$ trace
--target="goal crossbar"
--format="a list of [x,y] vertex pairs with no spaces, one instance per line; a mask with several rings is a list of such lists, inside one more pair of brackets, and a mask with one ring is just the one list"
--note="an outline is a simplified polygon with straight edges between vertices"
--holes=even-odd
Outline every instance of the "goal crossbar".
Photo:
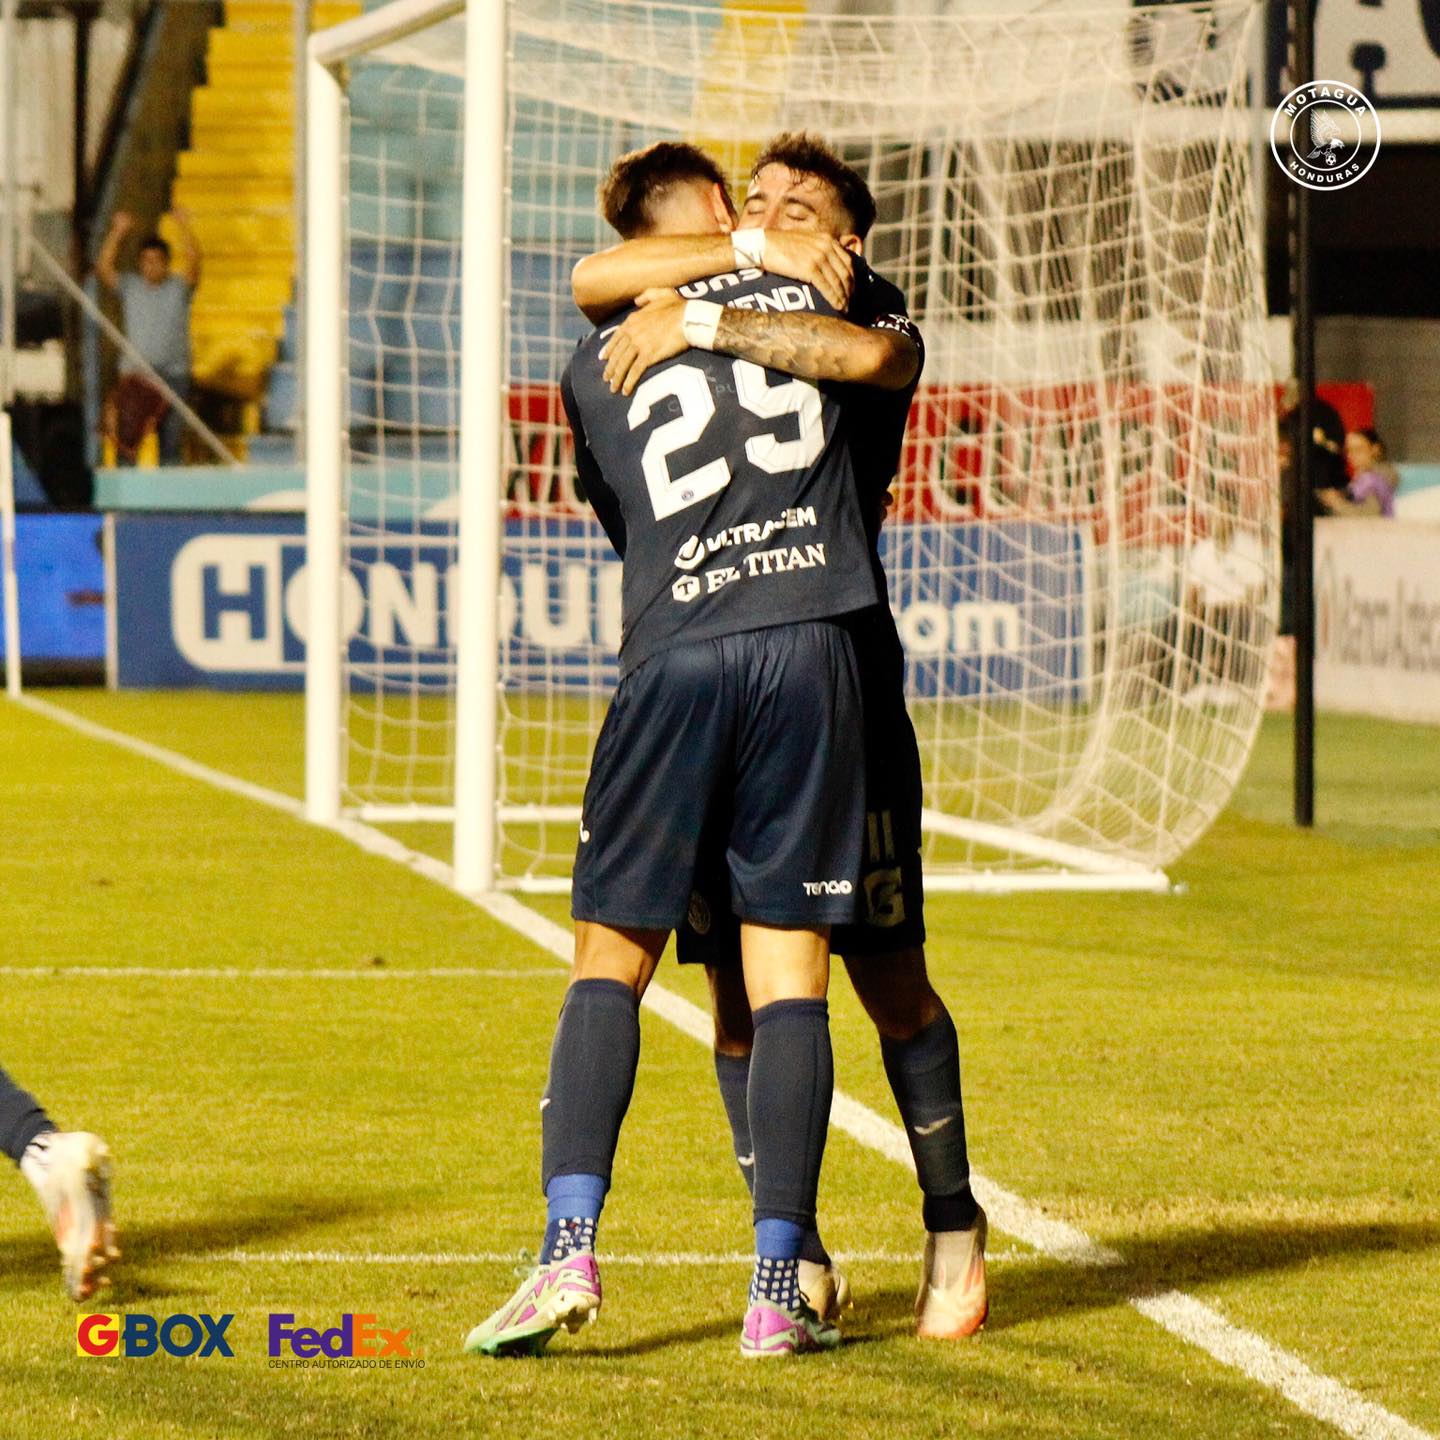
[[577,490],[556,386],[578,323],[565,283],[575,258],[606,243],[592,195],[616,155],[656,138],[696,140],[740,180],[765,137],[788,127],[823,132],[876,191],[880,214],[866,253],[912,298],[928,351],[882,544],[926,779],[925,868],[931,890],[1166,889],[1165,867],[1203,832],[1233,789],[1254,738],[1279,589],[1272,388],[1264,353],[1260,245],[1250,185],[1245,58],[1256,34],[1256,0],[1128,6],[1052,0],[926,15],[872,0],[780,10],[761,0],[394,0],[309,40],[307,102],[306,412],[308,481],[307,814],[451,826],[460,888],[563,892],[589,750],[616,673],[620,568]]

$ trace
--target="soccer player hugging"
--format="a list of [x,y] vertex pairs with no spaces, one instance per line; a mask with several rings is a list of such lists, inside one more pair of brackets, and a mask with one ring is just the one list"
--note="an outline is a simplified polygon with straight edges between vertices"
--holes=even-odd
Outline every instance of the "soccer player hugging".
[[848,1286],[817,1233],[816,1198],[834,1084],[826,999],[833,943],[879,1033],[884,1061],[915,1154],[928,1240],[916,1315],[919,1334],[953,1338],[973,1333],[985,1320],[984,1219],[970,1192],[955,1027],[925,974],[918,751],[903,700],[903,661],[877,553],[878,533],[924,351],[901,295],[859,258],[876,206],[862,178],[814,136],[783,133],[759,156],[738,218],[716,162],[694,146],[664,142],[620,158],[601,187],[602,210],[623,241],[575,267],[574,298],[598,328],[580,343],[561,383],[580,483],[623,564],[620,681],[591,758],[574,873],[575,965],[554,1038],[543,1108],[542,1175],[548,1216],[538,1265],[510,1299],[471,1332],[465,1348],[484,1355],[538,1355],[561,1328],[575,1333],[602,1305],[595,1239],[640,1055],[638,1004],[674,931],[680,962],[705,964],[715,1007],[715,1064],[741,1172],[753,1194],[755,1262],[739,1332],[742,1356],[766,1359],[837,1347]]

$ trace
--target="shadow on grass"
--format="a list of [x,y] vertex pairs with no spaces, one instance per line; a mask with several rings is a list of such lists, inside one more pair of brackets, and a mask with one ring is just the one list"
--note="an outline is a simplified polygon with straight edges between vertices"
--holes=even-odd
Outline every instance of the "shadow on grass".
[[[258,1241],[273,1241],[338,1220],[367,1217],[395,1208],[388,1203],[320,1198],[305,1196],[279,1196],[260,1204],[251,1201],[212,1215],[182,1217],[153,1223],[121,1221],[120,1247],[124,1257],[113,1273],[113,1286],[104,1294],[107,1302],[121,1303],[136,1299],[203,1293],[211,1287],[166,1284],[144,1274],[147,1267],[165,1267],[177,1256],[219,1255]],[[51,1284],[59,1272],[56,1248],[38,1215],[34,1235],[7,1244],[5,1264],[0,1273],[0,1291],[24,1289],[41,1282]]]
[[[737,1305],[732,1313],[682,1329],[670,1329],[613,1346],[586,1346],[582,1349],[569,1349],[562,1346],[554,1351],[547,1351],[547,1357],[577,1360],[612,1360],[645,1355],[668,1350],[676,1346],[728,1339],[738,1347],[744,1307]],[[867,1333],[853,1333],[848,1329],[844,1332],[842,1348],[847,1350],[874,1342],[883,1336]]]
[[[1254,1224],[1164,1232],[1113,1245],[1125,1258],[1119,1266],[1088,1268],[1047,1260],[991,1270],[992,1313],[987,1328],[994,1331],[1073,1313],[1127,1304],[1131,1298],[1290,1269],[1328,1258],[1418,1252],[1440,1246],[1440,1221],[1396,1223]],[[866,1320],[884,1336],[912,1329],[914,1288],[868,1293],[864,1307]]]

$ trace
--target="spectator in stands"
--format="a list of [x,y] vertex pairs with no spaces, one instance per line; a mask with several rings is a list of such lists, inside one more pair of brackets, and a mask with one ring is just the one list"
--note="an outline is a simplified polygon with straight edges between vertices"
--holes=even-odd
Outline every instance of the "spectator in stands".
[[[1312,402],[1312,423],[1310,467],[1312,491],[1344,490],[1348,476],[1344,462],[1345,434],[1343,423],[1336,408],[1316,394]],[[1293,381],[1287,385],[1284,396],[1284,417],[1281,423],[1282,433],[1289,439],[1289,455],[1298,457],[1298,430],[1299,422],[1298,389]],[[1318,514],[1322,507],[1316,500],[1315,510]]]
[[[1294,633],[1295,576],[1294,559],[1298,505],[1299,462],[1300,456],[1298,386],[1291,380],[1284,390],[1277,449],[1281,467],[1280,484],[1283,523],[1282,538],[1283,580],[1280,634],[1288,636]],[[1334,491],[1342,492],[1349,480],[1344,458],[1344,427],[1336,408],[1316,394],[1312,403],[1312,432],[1308,444],[1312,516],[1326,513],[1324,494]]]
[[[170,246],[157,234],[148,235],[140,245],[137,272],[120,272],[116,261],[125,238],[137,228],[134,217],[123,211],[115,213],[96,266],[100,279],[119,296],[123,310],[123,328],[129,344],[179,398],[187,399],[190,387],[190,301],[200,275],[201,252],[186,211],[176,208],[170,215],[181,240],[179,266],[172,270]],[[179,462],[185,423],[167,397],[155,394],[153,386],[129,353],[121,355],[119,370],[121,380],[112,412],[119,416],[140,414],[147,426],[158,424],[161,463]]]
[[1351,478],[1344,492],[1322,491],[1318,497],[1328,512],[1335,515],[1394,517],[1394,496],[1399,484],[1399,473],[1386,459],[1386,447],[1375,428],[1351,430],[1345,437],[1345,454],[1350,466]]

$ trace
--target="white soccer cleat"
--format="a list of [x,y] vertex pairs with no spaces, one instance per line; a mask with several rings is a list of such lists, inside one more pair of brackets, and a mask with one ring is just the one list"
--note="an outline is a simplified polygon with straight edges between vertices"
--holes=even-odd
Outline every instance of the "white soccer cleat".
[[117,1232],[111,1218],[110,1186],[113,1162],[108,1148],[98,1136],[85,1132],[48,1132],[33,1180],[60,1253],[63,1283],[72,1300],[81,1301],[88,1299],[105,1280],[101,1272],[121,1254],[116,1244]]
[[851,1307],[850,1286],[848,1279],[833,1262],[825,1265],[801,1259],[798,1263],[798,1283],[802,1298],[819,1319],[826,1324],[835,1324],[839,1319],[842,1311]]
[[922,1276],[916,1303],[917,1335],[923,1338],[957,1339],[972,1335],[984,1325],[989,1311],[985,1264],[985,1247],[988,1227],[985,1212],[980,1209],[974,1226],[970,1230],[927,1234]]

